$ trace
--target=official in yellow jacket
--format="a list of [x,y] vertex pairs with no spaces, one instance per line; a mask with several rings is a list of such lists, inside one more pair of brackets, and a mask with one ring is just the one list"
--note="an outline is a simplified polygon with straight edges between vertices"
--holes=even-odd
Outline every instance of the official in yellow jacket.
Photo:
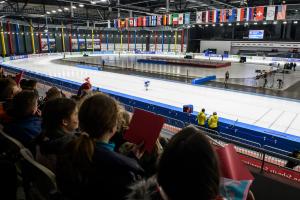
[[208,126],[209,128],[217,131],[218,127],[218,119],[219,119],[216,112],[214,112],[212,116],[211,115],[208,121]]
[[201,126],[205,126],[206,118],[205,111],[204,107],[198,115],[197,114],[198,125]]

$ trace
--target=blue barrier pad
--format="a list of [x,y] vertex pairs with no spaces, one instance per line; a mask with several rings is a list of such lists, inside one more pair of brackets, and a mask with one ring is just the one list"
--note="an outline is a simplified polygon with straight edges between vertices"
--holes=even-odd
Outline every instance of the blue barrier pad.
[[79,65],[75,65],[76,67],[86,69],[100,71],[101,69],[101,67],[92,66],[88,65],[83,65],[77,64]]
[[216,76],[208,76],[206,77],[193,79],[192,82],[192,84],[196,85],[200,85],[205,83],[209,81],[216,80]]
[[167,61],[154,60],[142,59],[138,59],[137,62],[144,63],[160,64],[167,64]]

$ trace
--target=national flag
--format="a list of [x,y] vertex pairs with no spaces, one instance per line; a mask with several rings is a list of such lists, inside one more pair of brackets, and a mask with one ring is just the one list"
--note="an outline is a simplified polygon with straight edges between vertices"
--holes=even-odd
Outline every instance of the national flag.
[[220,10],[216,10],[215,14],[214,18],[215,16],[216,23],[219,23],[220,15]]
[[211,13],[211,21],[212,23],[216,23],[217,15],[217,10],[212,10]]
[[161,26],[162,24],[162,15],[158,15],[157,18],[157,26]]
[[156,26],[157,24],[157,16],[152,16],[152,26]]
[[254,17],[254,8],[250,7],[247,8],[246,21],[253,21]]
[[257,6],[256,9],[255,17],[255,21],[260,21],[264,20],[264,6]]
[[116,18],[114,21],[114,28],[118,28],[118,20]]
[[184,23],[184,14],[182,13],[180,13],[178,19],[178,24],[181,25]]
[[204,12],[206,13],[205,16],[205,22],[208,23],[209,21],[209,11]]
[[223,22],[227,22],[227,16],[228,10],[224,9],[223,8],[222,18]]
[[127,29],[129,25],[129,19],[127,18],[125,18],[125,25]]
[[134,19],[133,18],[129,18],[129,26],[132,27],[134,26]]
[[268,6],[267,9],[266,20],[274,20],[275,19],[275,15],[276,7],[274,6]]
[[150,26],[150,20],[151,20],[150,16],[146,16],[146,25],[147,27]]
[[243,8],[238,8],[237,11],[237,21],[240,22],[244,21],[245,13],[245,9]]
[[163,25],[166,26],[167,24],[167,15],[164,15],[163,18]]
[[124,28],[125,26],[125,20],[121,19],[120,20],[121,26],[119,27]]
[[173,26],[178,25],[178,15],[179,14],[175,13],[173,15],[173,25],[175,25]]
[[147,25],[147,17],[145,15],[143,18],[143,26],[146,27]]
[[134,17],[134,25],[132,26],[137,27],[137,23],[138,19],[137,17]]
[[141,27],[142,25],[143,18],[142,17],[138,17],[137,20],[137,27]]
[[149,21],[149,25],[147,26],[152,26],[152,16],[148,16]]
[[285,20],[286,18],[286,5],[280,5],[278,6],[277,15],[277,20]]
[[197,12],[196,15],[196,23],[198,24],[202,23],[202,12],[200,11],[201,12]]
[[118,28],[121,28],[121,19],[118,19]]
[[188,12],[189,13],[185,13],[185,21],[184,19],[185,23],[184,21],[185,24],[190,24],[190,13]]
[[172,14],[169,14],[168,17],[168,25],[172,25],[173,21],[173,17]]
[[228,22],[235,22],[236,20],[236,9],[229,9],[228,12]]

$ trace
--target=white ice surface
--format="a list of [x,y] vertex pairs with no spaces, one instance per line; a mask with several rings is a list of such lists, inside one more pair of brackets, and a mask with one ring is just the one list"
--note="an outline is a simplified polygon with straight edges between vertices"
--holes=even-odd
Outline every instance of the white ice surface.
[[[215,111],[221,117],[246,123],[294,135],[300,137],[300,102],[289,100],[257,95],[212,88],[195,86],[181,83],[127,75],[100,71],[90,70],[59,64],[52,63],[51,60],[62,58],[61,56],[47,56],[6,62],[7,64],[28,70],[52,76],[70,80],[77,82],[82,83],[86,77],[89,77],[93,85],[105,89],[143,98],[177,107],[181,107],[186,104],[194,104],[194,111],[198,111],[202,108],[206,108],[207,113],[210,114]],[[144,84],[144,80],[150,80],[150,86],[148,91],[145,91]]]

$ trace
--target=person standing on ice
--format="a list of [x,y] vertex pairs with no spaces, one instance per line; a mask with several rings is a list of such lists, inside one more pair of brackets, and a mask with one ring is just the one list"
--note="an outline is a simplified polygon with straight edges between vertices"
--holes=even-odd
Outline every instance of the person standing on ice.
[[145,90],[148,91],[148,88],[150,84],[150,81],[148,80],[144,82]]
[[226,71],[225,76],[225,82],[224,82],[226,89],[228,85],[227,84],[229,77],[229,71]]

